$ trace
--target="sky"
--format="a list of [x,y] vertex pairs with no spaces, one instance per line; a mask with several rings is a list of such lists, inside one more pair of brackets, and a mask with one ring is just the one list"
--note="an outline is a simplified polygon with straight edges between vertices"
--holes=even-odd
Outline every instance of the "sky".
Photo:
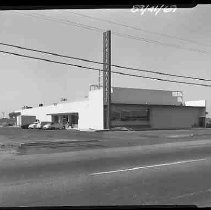
[[[10,10],[6,11],[0,11],[0,42],[17,45],[25,47],[53,52],[66,55],[94,60],[102,62],[103,58],[103,35],[101,31],[82,28],[80,24],[82,24],[102,29],[102,31],[111,30],[112,34],[111,40],[112,50],[112,64],[174,74],[211,79],[211,28],[210,24],[211,16],[211,5],[199,5],[193,8],[179,8],[174,12],[165,13],[162,9],[156,16],[153,12],[147,11],[143,14],[139,11],[134,13],[129,9],[59,10],[14,11]],[[51,63],[0,53],[0,118],[4,114],[20,109],[24,105],[35,107],[39,104],[49,105],[60,101],[61,98],[67,98],[69,102],[84,97],[88,95],[89,85],[98,83],[98,72],[85,69]],[[184,96],[184,100],[206,100],[207,106],[208,116],[211,117],[211,87],[206,87],[164,82],[140,78],[130,77],[112,74],[112,86],[121,87],[151,89],[174,90],[183,91]],[[0,45],[0,50],[2,50],[49,59],[92,67],[100,68],[100,65],[46,55],[42,54]],[[141,72],[133,72],[112,67],[112,71],[123,71],[126,73],[133,73],[145,76],[156,76],[162,78],[190,82],[200,83],[189,79],[185,80],[180,78],[167,77]],[[80,15],[85,15],[139,28],[142,30],[137,30],[85,17]],[[128,37],[121,37],[114,34],[119,33],[139,37],[140,39],[132,39]],[[211,82],[200,82],[205,84],[211,84]],[[150,43],[147,40],[153,40],[156,42]],[[189,40],[183,42],[181,39]],[[168,47],[173,45],[177,47]],[[157,42],[165,44],[157,44]]]

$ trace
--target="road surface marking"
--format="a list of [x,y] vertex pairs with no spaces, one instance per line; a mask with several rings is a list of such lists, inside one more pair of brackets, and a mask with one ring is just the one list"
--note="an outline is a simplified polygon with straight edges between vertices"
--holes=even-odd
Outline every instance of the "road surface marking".
[[193,160],[188,160],[175,162],[167,163],[159,164],[155,165],[143,166],[131,168],[123,169],[116,170],[110,171],[100,172],[89,174],[92,175],[96,175],[107,174],[121,172],[130,171],[142,169],[152,168],[164,166],[174,165],[188,163],[200,161],[207,160],[205,159],[197,159]]

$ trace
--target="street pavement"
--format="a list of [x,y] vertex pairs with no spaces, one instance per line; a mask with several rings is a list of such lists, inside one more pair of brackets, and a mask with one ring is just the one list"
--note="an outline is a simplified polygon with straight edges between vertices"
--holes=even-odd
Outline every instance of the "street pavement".
[[114,147],[65,152],[61,152],[46,154],[37,154],[17,155],[11,153],[7,153],[0,155],[0,206],[51,206],[116,205],[133,205],[188,204],[194,204],[200,206],[211,206],[211,138],[198,138],[191,141],[165,142],[158,144]]

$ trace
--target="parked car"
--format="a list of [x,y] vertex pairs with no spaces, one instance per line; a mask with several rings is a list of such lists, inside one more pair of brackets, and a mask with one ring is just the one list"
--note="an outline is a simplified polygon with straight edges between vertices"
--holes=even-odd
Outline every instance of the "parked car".
[[44,125],[45,126],[47,124],[49,124],[49,122],[40,122],[36,125],[36,129],[42,129]]
[[65,126],[63,124],[59,123],[49,123],[45,125],[44,124],[43,129],[48,130],[63,129],[65,129]]
[[34,129],[38,127],[36,126],[40,123],[37,121],[33,123],[28,126],[29,129]]

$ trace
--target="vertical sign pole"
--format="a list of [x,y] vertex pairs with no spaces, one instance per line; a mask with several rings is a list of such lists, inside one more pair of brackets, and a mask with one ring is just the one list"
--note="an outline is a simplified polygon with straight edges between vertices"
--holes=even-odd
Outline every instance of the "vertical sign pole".
[[101,71],[99,69],[99,73],[98,77],[99,75],[98,80],[98,87],[100,90],[100,83]]
[[104,128],[106,129],[110,129],[110,116],[111,108],[110,110],[111,104],[111,31],[107,31],[103,33],[103,64],[103,91],[104,109]]

